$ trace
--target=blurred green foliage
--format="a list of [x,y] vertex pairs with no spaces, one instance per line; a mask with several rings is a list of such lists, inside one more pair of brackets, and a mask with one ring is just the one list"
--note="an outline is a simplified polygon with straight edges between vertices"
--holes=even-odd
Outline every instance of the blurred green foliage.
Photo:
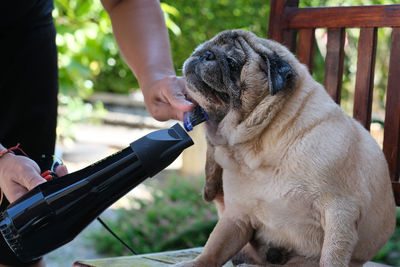
[[[137,81],[119,53],[112,32],[111,23],[99,0],[92,1],[80,0],[55,0],[55,9],[53,13],[57,30],[57,44],[59,52],[59,78],[61,93],[86,98],[95,91],[105,91],[119,93],[126,93],[139,87]],[[191,53],[196,46],[223,30],[234,28],[244,28],[262,36],[266,36],[268,24],[269,1],[263,0],[219,0],[193,1],[169,0],[161,3],[170,35],[172,55],[177,73],[179,74],[184,61]]]
[[59,80],[61,93],[67,95],[75,95],[86,99],[95,90],[106,90],[107,87],[111,86],[114,92],[127,92],[127,85],[133,84],[135,79],[124,63],[120,55],[112,33],[111,23],[107,14],[99,1],[71,0],[56,0],[53,14],[57,30],[57,36],[56,40],[59,53]]
[[61,94],[59,96],[59,114],[57,124],[57,129],[58,141],[63,143],[67,145],[69,142],[74,140],[78,122],[79,123],[88,123],[97,124],[101,123],[101,119],[108,113],[104,108],[103,103],[97,102],[93,104],[85,102],[79,97],[75,97],[67,95]]
[[395,231],[392,237],[380,251],[376,256],[373,261],[376,262],[387,264],[391,266],[400,266],[400,208],[398,208],[397,211],[397,221]]
[[[138,253],[145,253],[165,251],[193,247],[203,246],[208,238],[217,221],[216,209],[213,204],[208,204],[203,201],[201,194],[204,177],[180,177],[175,174],[171,174],[173,175],[156,180],[149,180],[145,183],[151,194],[154,199],[150,200],[143,200],[131,198],[130,203],[131,208],[121,208],[114,219],[106,220],[108,226],[112,229],[131,247]],[[90,237],[97,251],[104,254],[112,256],[130,255],[130,252],[106,231],[99,231],[91,233]],[[158,183],[155,181],[161,181],[165,183]]]

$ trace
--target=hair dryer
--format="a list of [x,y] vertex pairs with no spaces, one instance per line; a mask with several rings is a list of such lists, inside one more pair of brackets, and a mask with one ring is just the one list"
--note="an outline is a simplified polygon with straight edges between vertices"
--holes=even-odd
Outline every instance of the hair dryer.
[[108,207],[147,178],[153,176],[173,162],[183,150],[193,144],[192,140],[178,123],[170,128],[153,132],[135,141],[128,147],[83,169],[59,178],[54,178],[36,187],[14,202],[0,215],[0,231],[10,247],[19,258],[25,262],[32,261],[57,248],[73,240],[82,230]]

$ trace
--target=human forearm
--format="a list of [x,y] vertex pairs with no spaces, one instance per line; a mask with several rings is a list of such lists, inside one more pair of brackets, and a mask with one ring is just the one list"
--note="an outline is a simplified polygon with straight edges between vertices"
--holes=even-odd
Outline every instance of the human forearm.
[[115,2],[114,0],[114,5],[110,5],[108,0],[102,0],[103,4],[108,12],[112,22],[114,34],[122,55],[138,79],[139,83],[142,88],[146,88],[151,86],[151,84],[169,75],[175,75],[170,52],[169,38],[163,15],[159,4],[157,0],[126,0]]
[[158,120],[162,120],[175,119],[182,120],[183,112],[193,109],[194,105],[186,99],[185,84],[182,77],[176,77],[172,62],[168,34],[163,15],[158,0],[102,0],[103,5],[109,14],[112,22],[114,34],[121,52],[126,61],[136,76],[144,96],[146,106],[151,115]]

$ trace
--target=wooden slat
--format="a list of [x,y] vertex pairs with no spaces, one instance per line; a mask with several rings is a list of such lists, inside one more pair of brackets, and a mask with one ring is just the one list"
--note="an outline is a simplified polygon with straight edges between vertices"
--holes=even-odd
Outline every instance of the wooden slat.
[[276,1],[272,0],[271,3],[270,8],[269,27],[268,34],[268,38],[274,40],[278,42],[282,42],[282,31],[281,18],[282,18],[285,6],[285,2],[283,1]]
[[315,34],[314,36],[315,30],[313,29],[301,29],[299,32],[298,56],[299,61],[307,66],[310,72],[311,74],[313,70],[314,53],[315,43]]
[[293,54],[296,54],[297,42],[297,30],[283,30],[283,37],[282,44],[286,46]]
[[348,7],[329,7],[307,8],[289,8],[285,10],[285,19],[281,27],[294,29],[319,27],[326,28],[373,27],[400,27],[400,4],[395,5],[391,5]]
[[389,69],[389,73],[386,102],[386,111],[384,127],[384,135],[383,150],[389,165],[389,168],[392,180],[399,180],[399,157],[400,137],[399,139],[400,131],[400,76],[399,72],[400,68],[400,27],[397,28],[393,28],[391,46]]
[[357,67],[354,102],[353,117],[359,121],[368,131],[370,128],[372,107],[375,61],[376,55],[377,33],[377,28],[362,28],[360,31],[360,35],[358,43],[358,54]]
[[392,185],[395,198],[396,204],[398,206],[400,206],[400,183],[396,181],[392,181]]
[[276,41],[282,43],[283,39],[282,31],[283,32],[282,24],[284,16],[285,9],[288,7],[298,7],[299,1],[300,0],[271,0],[270,11],[269,25],[268,38]]
[[328,30],[328,36],[327,53],[325,61],[325,87],[327,91],[336,103],[340,104],[341,91],[342,81],[343,68],[344,52],[345,30],[344,28],[333,28]]

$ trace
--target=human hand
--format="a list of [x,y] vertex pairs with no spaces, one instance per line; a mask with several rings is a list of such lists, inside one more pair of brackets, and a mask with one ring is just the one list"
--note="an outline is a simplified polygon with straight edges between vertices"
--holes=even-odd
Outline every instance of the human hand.
[[183,113],[191,110],[194,108],[195,104],[191,102],[186,93],[186,90],[184,78],[172,75],[163,78],[155,82],[147,88],[142,89],[146,106],[151,115],[156,119],[160,121],[164,121],[170,119],[183,120]]
[[[46,182],[46,180],[40,176],[40,169],[36,162],[27,157],[15,155],[11,153],[7,153],[2,157],[0,159],[0,187],[9,201],[10,203],[16,200],[33,188],[42,183]],[[59,165],[56,170],[56,173],[59,177],[69,173],[64,165]]]

